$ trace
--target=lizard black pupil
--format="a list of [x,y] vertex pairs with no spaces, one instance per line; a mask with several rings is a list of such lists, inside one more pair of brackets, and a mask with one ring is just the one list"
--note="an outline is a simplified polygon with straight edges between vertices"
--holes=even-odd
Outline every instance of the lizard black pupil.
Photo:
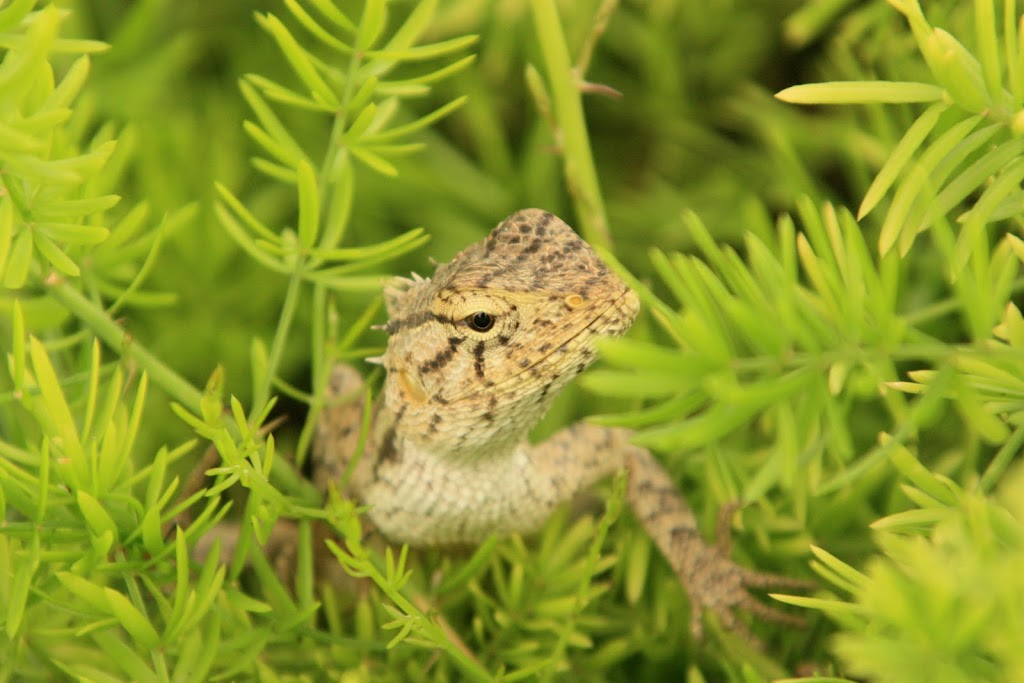
[[494,318],[490,314],[483,312],[477,312],[468,317],[468,322],[473,329],[480,332],[485,332],[491,329],[494,323]]

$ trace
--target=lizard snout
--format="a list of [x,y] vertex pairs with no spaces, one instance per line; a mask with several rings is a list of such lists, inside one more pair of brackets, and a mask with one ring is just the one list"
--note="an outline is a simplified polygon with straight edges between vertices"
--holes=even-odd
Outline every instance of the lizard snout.
[[638,294],[633,290],[625,287],[623,293],[613,301],[597,320],[596,328],[599,333],[609,336],[620,336],[626,333],[638,315],[640,304]]

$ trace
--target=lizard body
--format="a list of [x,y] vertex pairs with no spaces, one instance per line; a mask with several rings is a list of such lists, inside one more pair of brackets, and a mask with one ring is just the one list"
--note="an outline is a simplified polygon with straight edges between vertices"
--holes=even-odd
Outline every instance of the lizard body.
[[[625,468],[629,475],[627,498],[634,513],[689,591],[692,629],[699,636],[703,610],[713,610],[725,627],[747,631],[733,610],[740,607],[764,618],[792,623],[795,619],[755,600],[746,588],[796,586],[802,582],[748,570],[731,562],[726,537],[716,546],[703,542],[693,515],[668,474],[648,451],[629,443],[629,431],[580,423],[559,432],[540,444],[530,446],[526,435],[546,411],[556,393],[596,359],[595,340],[625,333],[638,313],[638,297],[569,226],[548,212],[530,208],[512,215],[496,227],[486,239],[463,250],[428,279],[398,279],[386,288],[388,348],[379,360],[387,372],[384,388],[373,410],[371,431],[363,453],[349,480],[349,492],[368,506],[367,518],[388,540],[418,546],[476,543],[493,533],[531,532],[541,525],[554,509],[608,475]],[[362,408],[350,402],[331,405],[320,414],[314,457],[318,484],[324,488],[344,476],[356,447]],[[350,397],[362,387],[358,372],[347,365],[334,367],[328,394]]]

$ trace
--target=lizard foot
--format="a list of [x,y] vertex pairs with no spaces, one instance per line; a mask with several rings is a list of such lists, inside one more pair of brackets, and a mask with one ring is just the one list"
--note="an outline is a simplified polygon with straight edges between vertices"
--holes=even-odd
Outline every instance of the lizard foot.
[[703,617],[705,610],[714,615],[723,627],[738,634],[758,649],[763,650],[761,642],[738,615],[737,611],[746,611],[760,620],[798,628],[804,625],[803,619],[761,602],[749,593],[749,589],[790,589],[807,590],[816,585],[811,581],[751,570],[735,563],[731,558],[732,541],[730,519],[738,505],[734,503],[722,507],[719,514],[716,545],[704,545],[698,556],[676,566],[685,565],[688,571],[679,575],[687,590],[691,605],[690,630],[697,641],[703,640]]

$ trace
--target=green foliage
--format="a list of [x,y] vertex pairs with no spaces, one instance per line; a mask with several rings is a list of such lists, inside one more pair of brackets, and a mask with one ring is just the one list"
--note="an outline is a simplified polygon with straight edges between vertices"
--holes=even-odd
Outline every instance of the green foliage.
[[[767,681],[813,670],[807,681],[1015,681],[1024,677],[1023,572],[1024,319],[1020,312],[1024,162],[1024,57],[1019,10],[1014,0],[761,3],[700,4],[672,0],[503,3],[299,0],[247,3],[0,2],[0,389],[0,680],[690,680]],[[379,353],[380,277],[453,254],[515,208],[540,205],[562,215],[615,261],[641,294],[647,312],[630,336],[603,344],[604,364],[558,401],[539,436],[582,416],[632,427],[678,479],[706,529],[723,503],[741,501],[735,556],[745,564],[799,576],[814,570],[822,584],[811,596],[778,596],[809,619],[803,631],[752,624],[769,646],[765,654],[710,624],[707,644],[689,642],[687,597],[623,505],[624,478],[604,486],[604,511],[562,511],[534,538],[492,539],[466,552],[375,550],[361,541],[359,508],[336,496],[325,503],[302,477],[330,365]],[[337,530],[328,563],[362,582],[348,587],[316,585],[317,523]],[[294,578],[285,585],[262,550],[284,523],[296,529]],[[198,492],[183,494],[185,477],[209,446],[220,456]],[[220,546],[229,521],[237,542]]]

